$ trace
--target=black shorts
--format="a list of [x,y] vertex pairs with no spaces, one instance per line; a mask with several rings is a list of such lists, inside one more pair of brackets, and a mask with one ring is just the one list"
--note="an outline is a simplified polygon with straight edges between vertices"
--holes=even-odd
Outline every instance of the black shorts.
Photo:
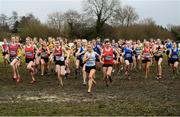
[[67,56],[63,58],[65,59],[64,60],[66,61],[67,60]]
[[145,63],[151,62],[151,60],[145,59],[143,61],[142,59],[142,64],[147,64]]
[[113,64],[103,64],[103,67],[108,67],[106,68],[110,67],[113,67]]
[[84,65],[83,60],[80,60],[80,67],[83,67]]
[[96,66],[93,66],[89,67],[91,66],[86,66],[85,69],[86,72],[89,73],[90,73],[91,70],[96,70]]
[[2,55],[5,56],[9,53],[7,52],[2,52]]
[[174,59],[169,59],[169,63],[172,64],[176,63],[174,62],[179,62],[179,59],[176,59],[172,60]]
[[136,60],[138,57],[139,56],[141,55],[135,55]]
[[55,65],[65,66],[65,61],[55,61]]
[[100,59],[98,58],[96,58],[96,62],[100,62]]
[[11,62],[15,59],[19,60],[17,61],[21,60],[21,57],[19,56],[15,56],[17,57],[10,57],[10,62]]
[[34,62],[34,57],[33,59],[27,58],[25,58],[25,62],[28,63],[32,62],[30,61]]
[[166,55],[169,55],[170,54],[170,50],[167,50],[166,53]]
[[118,59],[118,62],[122,62],[121,61],[122,56],[121,55]]
[[11,57],[9,58],[10,62],[11,62],[17,57]]
[[129,61],[129,63],[133,63],[133,59],[131,58],[126,58],[124,59]]
[[161,56],[154,56],[156,62],[157,61],[158,62],[160,58],[163,58],[162,54]]
[[42,58],[45,62],[46,63],[50,62],[49,61],[49,58],[47,58],[41,57],[41,60]]

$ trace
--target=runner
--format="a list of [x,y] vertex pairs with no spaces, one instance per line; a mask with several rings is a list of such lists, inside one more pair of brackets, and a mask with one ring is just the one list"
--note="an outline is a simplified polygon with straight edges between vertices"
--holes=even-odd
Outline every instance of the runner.
[[144,44],[144,47],[141,55],[142,59],[142,62],[143,68],[145,72],[145,78],[148,78],[149,74],[150,67],[152,55],[151,56],[151,51],[150,46],[148,41],[147,40]]
[[44,41],[43,40],[42,46],[39,50],[39,53],[41,57],[40,61],[41,67],[41,76],[44,76],[45,73],[47,73],[49,59],[50,51],[48,47],[47,46],[46,42]]
[[124,49],[124,45],[122,40],[120,39],[118,42],[118,51],[117,51],[119,56],[118,57],[118,74],[122,73],[121,72],[124,68],[123,69],[124,62],[124,58],[122,54],[123,54]]
[[[62,78],[65,74],[65,60],[64,53],[66,53],[65,49],[61,46],[60,41],[61,40],[56,40],[55,45],[55,47],[53,53],[55,63],[56,67],[56,71],[59,83],[59,86],[60,84],[63,88],[63,85],[64,87]],[[70,58],[67,56],[68,57],[67,60]]]
[[81,45],[81,40],[76,40],[75,45],[74,51],[74,55],[76,58],[76,67],[75,74],[75,78],[76,80],[79,74],[80,76],[80,71],[79,73],[80,69],[80,56],[78,56],[78,53],[82,52]]
[[100,58],[99,57],[99,55],[95,52],[93,51],[92,46],[91,44],[88,44],[87,49],[87,51],[84,56],[84,60],[83,58],[85,65],[85,70],[87,74],[89,74],[88,89],[88,93],[91,93],[93,84],[96,84],[96,80],[95,82],[94,78],[96,70],[96,65],[95,60],[96,62],[96,57]]
[[83,62],[84,55],[86,51],[87,40],[83,39],[82,41],[82,45],[81,46],[76,54],[76,55],[79,60],[79,64],[82,69],[83,85],[85,86],[87,84],[86,79],[86,75],[85,66]]
[[134,65],[135,69],[137,65],[138,67],[138,69],[141,70],[141,61],[140,63],[141,59],[142,47],[141,41],[140,43],[140,40],[138,40],[135,46],[135,61],[136,59],[135,63],[135,67]]
[[37,49],[36,53],[37,55],[35,59],[35,71],[36,75],[40,70],[41,72],[41,64],[40,66],[41,59],[41,55],[39,50],[40,50],[41,47],[42,49],[43,41],[40,37],[39,39],[39,43],[36,39],[35,37],[33,41],[34,45],[34,47],[35,45]]
[[164,47],[161,43],[161,40],[159,39],[157,39],[157,42],[155,46],[154,47],[154,55],[155,61],[157,65],[157,74],[156,78],[159,79],[163,78],[162,77],[162,67],[163,55]]
[[49,59],[48,66],[49,72],[53,72],[54,70],[54,61],[53,56],[52,52],[53,54],[54,44],[53,39],[54,38],[50,37],[49,36],[47,45],[50,51]]
[[101,61],[103,65],[103,77],[107,87],[109,87],[108,80],[109,80],[111,84],[112,82],[112,78],[111,76],[114,62],[113,53],[114,51],[112,47],[111,48],[111,44],[109,40],[110,39],[106,39],[104,44],[105,44],[103,49],[101,57]]
[[177,45],[174,41],[173,46],[173,48],[171,50],[169,54],[169,59],[170,65],[173,71],[174,78],[177,78],[179,73],[178,72],[179,58],[179,48],[178,50]]
[[170,61],[169,55],[170,57],[170,52],[173,48],[173,45],[170,39],[167,39],[167,41],[165,45],[167,58],[168,62],[168,66],[170,63],[170,62],[169,59]]
[[131,47],[131,42],[129,41],[126,42],[126,47],[124,48],[123,57],[124,55],[125,65],[125,75],[128,79],[132,79],[130,77],[130,74],[129,73],[132,67],[133,61],[133,51]]
[[20,44],[16,43],[16,37],[11,37],[11,42],[9,46],[9,50],[10,60],[11,63],[9,64],[12,66],[13,72],[13,78],[12,76],[13,80],[15,80],[18,84],[20,81],[20,76],[18,68],[19,68],[20,64],[20,56],[18,56],[19,50],[19,45]]
[[[101,49],[101,44],[99,42],[100,38],[97,38],[97,42],[94,38],[92,41],[93,47],[94,52],[95,52],[100,55],[101,55],[102,47]],[[101,65],[100,60],[96,55],[96,67],[99,72],[101,69]]]
[[3,61],[5,68],[8,62],[9,63],[8,57],[9,59],[8,50],[9,49],[8,46],[9,46],[7,42],[7,39],[5,37],[3,40],[2,49]]
[[37,51],[37,49],[32,43],[32,41],[30,37],[27,37],[26,40],[26,45],[24,47],[25,57],[25,61],[27,65],[27,71],[28,69],[31,75],[32,81],[29,83],[34,84],[36,82],[35,75],[34,77],[35,71],[35,48]]

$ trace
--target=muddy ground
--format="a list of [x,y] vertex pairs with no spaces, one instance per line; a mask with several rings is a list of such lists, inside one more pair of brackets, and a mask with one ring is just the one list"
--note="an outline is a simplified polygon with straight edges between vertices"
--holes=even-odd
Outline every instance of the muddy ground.
[[144,75],[142,71],[134,70],[131,75],[132,79],[130,80],[125,79],[123,72],[118,75],[116,71],[113,75],[113,83],[107,88],[104,84],[101,72],[97,72],[96,78],[97,84],[93,90],[92,95],[87,94],[87,87],[82,85],[82,80],[80,76],[76,80],[74,77],[74,72],[72,71],[70,78],[64,81],[64,88],[58,86],[56,75],[54,73],[44,77],[37,75],[37,83],[33,85],[28,84],[31,80],[28,73],[25,69],[24,64],[21,68],[22,81],[18,86],[11,78],[11,71],[10,67],[3,68],[5,67],[0,66],[0,115],[21,115],[25,116],[30,115],[36,116],[34,115],[163,115],[180,115],[180,76],[176,79],[172,79],[172,74],[170,68],[164,63],[163,67],[163,71],[164,75],[162,80],[157,80],[154,78],[156,73],[155,72],[156,67],[151,67],[151,75],[149,79],[144,79]]

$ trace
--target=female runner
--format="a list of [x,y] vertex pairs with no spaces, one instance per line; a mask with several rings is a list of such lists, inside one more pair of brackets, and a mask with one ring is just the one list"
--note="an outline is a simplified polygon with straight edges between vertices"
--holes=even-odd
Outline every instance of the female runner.
[[91,93],[93,84],[96,84],[96,80],[95,82],[94,78],[96,70],[96,62],[95,64],[97,55],[99,58],[99,55],[95,52],[93,51],[92,46],[91,44],[88,44],[87,49],[87,51],[84,56],[84,60],[83,58],[85,65],[85,70],[87,74],[89,74],[88,89],[88,93]]
[[173,46],[173,50],[172,48],[169,55],[169,59],[170,65],[173,71],[174,77],[175,79],[177,77],[179,73],[178,72],[179,58],[179,48],[178,50],[177,45],[174,41]]
[[[63,82],[62,78],[65,74],[65,59],[64,54],[66,53],[65,49],[61,46],[60,41],[61,40],[56,40],[55,45],[55,47],[53,53],[55,63],[56,67],[57,76],[59,81],[59,83],[63,88]],[[67,56],[67,61],[69,58],[69,56]]]

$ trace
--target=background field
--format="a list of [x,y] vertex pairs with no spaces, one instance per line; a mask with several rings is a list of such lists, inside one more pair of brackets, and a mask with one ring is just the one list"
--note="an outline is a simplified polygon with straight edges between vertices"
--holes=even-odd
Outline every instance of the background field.
[[0,115],[53,115],[163,115],[180,115],[180,77],[177,79],[173,79],[171,71],[166,62],[164,62],[163,65],[163,80],[157,81],[154,77],[156,73],[154,72],[156,67],[151,67],[151,75],[149,79],[144,79],[141,71],[134,70],[132,73],[132,80],[126,80],[122,72],[119,76],[115,72],[113,78],[114,80],[112,85],[108,88],[106,88],[103,82],[102,77],[102,73],[98,71],[96,77],[97,84],[92,95],[89,95],[85,92],[87,91],[87,87],[82,86],[82,78],[74,79],[74,72],[72,71],[70,78],[64,81],[65,87],[63,88],[57,86],[57,80],[55,74],[51,74],[46,77],[37,76],[37,83],[33,85],[29,85],[30,79],[28,73],[25,69],[25,64],[20,69],[23,81],[17,86],[11,78],[11,70],[9,66],[5,68],[0,63]]

